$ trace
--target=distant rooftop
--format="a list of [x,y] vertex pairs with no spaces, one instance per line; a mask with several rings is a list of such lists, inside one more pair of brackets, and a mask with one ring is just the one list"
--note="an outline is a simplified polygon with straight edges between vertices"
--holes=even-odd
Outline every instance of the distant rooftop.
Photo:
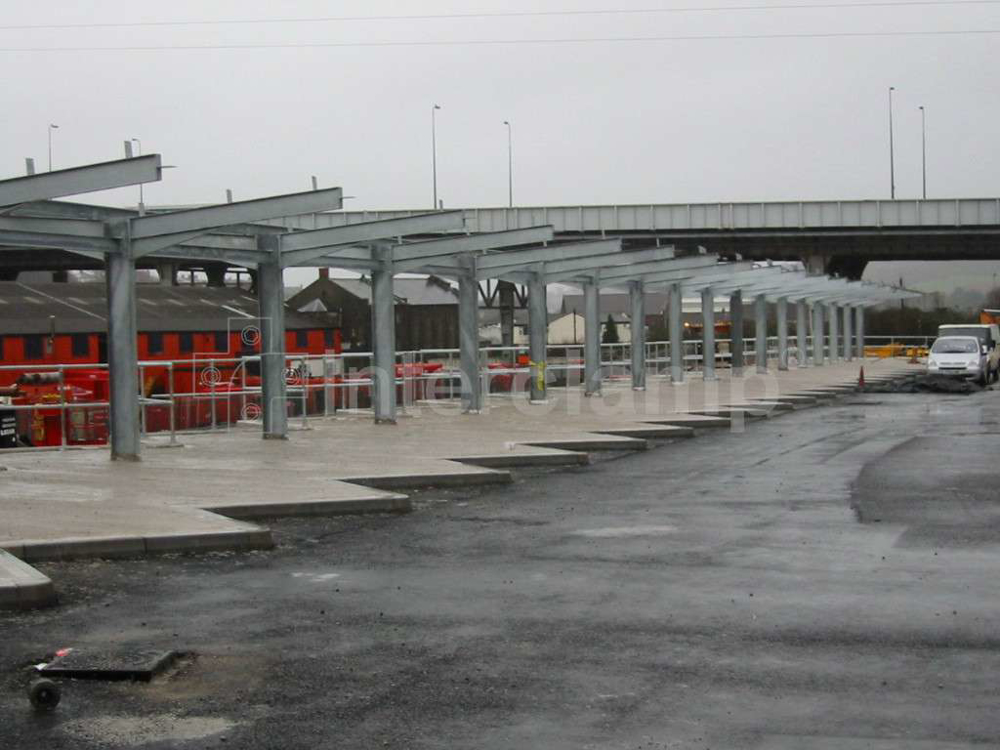
[[[0,335],[48,333],[50,329],[50,317],[54,317],[56,331],[62,333],[83,333],[107,331],[107,310],[106,287],[104,283],[42,283],[0,282]],[[174,332],[227,330],[242,320],[252,320],[258,317],[258,300],[247,291],[234,288],[171,286],[152,284],[137,284],[137,321],[139,330]],[[318,328],[317,318],[286,310],[286,329]]]

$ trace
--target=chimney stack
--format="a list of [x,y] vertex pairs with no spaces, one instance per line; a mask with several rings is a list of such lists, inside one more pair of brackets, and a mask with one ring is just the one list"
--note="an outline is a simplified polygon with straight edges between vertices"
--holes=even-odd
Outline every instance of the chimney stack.
[[329,279],[330,275],[330,269],[327,267],[319,268],[319,279]]

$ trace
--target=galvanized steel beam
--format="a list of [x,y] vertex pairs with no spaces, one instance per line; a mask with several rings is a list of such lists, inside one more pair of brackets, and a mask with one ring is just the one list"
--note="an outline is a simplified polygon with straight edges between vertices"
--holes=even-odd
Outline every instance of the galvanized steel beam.
[[671,372],[671,380],[675,385],[684,382],[684,354],[683,331],[683,310],[682,301],[683,289],[681,283],[675,283],[670,286],[669,299],[670,354]]
[[258,241],[261,251],[269,257],[268,261],[259,264],[257,277],[260,324],[261,394],[264,439],[287,439],[288,426],[287,407],[287,393],[283,273],[278,257],[278,238],[271,236],[261,236]]
[[0,180],[0,207],[122,187],[157,181],[161,179],[161,158],[159,154],[151,154],[142,157],[92,164],[84,166],[39,173],[33,175],[4,180]]
[[766,298],[762,293],[755,296],[755,356],[756,372],[759,374],[764,374],[768,372],[767,359],[767,307]]
[[633,390],[644,391],[646,387],[646,327],[645,322],[646,316],[644,288],[642,281],[629,281],[629,290],[631,317],[631,370]]
[[135,266],[127,236],[121,240],[121,251],[106,255],[106,274],[108,317],[107,344],[108,349],[110,442],[112,460],[139,460],[141,453],[136,308]]
[[553,236],[552,228],[548,226],[532,228],[424,241],[394,246],[392,250],[394,262],[398,272],[416,270],[433,258],[471,252],[479,252],[492,249],[550,241]]
[[599,285],[593,281],[583,284],[585,320],[584,324],[585,332],[584,369],[584,390],[586,396],[600,395],[601,387],[601,324],[599,308]]
[[778,367],[779,371],[787,371],[789,367],[788,324],[788,301],[786,297],[781,297],[777,300],[776,307],[778,346]]
[[735,289],[730,296],[731,344],[731,360],[732,376],[737,377],[742,376],[745,363],[743,323],[744,319],[743,300],[742,289]]
[[373,347],[372,382],[372,403],[376,423],[396,424],[395,331],[393,282],[394,268],[391,249],[380,248],[373,251],[380,264],[372,272],[372,293],[371,314]]
[[539,269],[532,272],[528,280],[529,343],[530,371],[530,402],[535,403],[545,403],[547,395],[546,379],[547,375],[547,310],[546,281],[543,270]]
[[411,216],[394,219],[364,222],[337,227],[296,232],[282,235],[281,244],[281,258],[284,266],[305,265],[327,254],[332,247],[364,243],[419,234],[460,231],[465,228],[464,211],[449,211]]
[[138,217],[130,220],[134,248],[137,257],[189,240],[213,230],[235,224],[254,222],[284,216],[338,209],[342,207],[342,188],[330,189],[283,195]]

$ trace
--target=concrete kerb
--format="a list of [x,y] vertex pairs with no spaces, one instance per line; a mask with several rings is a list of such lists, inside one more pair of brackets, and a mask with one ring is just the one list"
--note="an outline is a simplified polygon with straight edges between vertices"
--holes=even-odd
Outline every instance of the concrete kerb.
[[572,451],[591,452],[640,451],[648,450],[649,446],[647,440],[629,437],[614,437],[609,434],[606,438],[596,437],[560,439],[524,442],[523,445],[535,447],[554,448]]
[[509,484],[514,480],[508,471],[485,470],[448,473],[405,474],[393,475],[380,475],[342,478],[341,481],[382,490],[423,489],[440,487],[479,486]]
[[42,573],[9,552],[0,550],[0,609],[28,609],[54,605],[58,600],[52,581]]

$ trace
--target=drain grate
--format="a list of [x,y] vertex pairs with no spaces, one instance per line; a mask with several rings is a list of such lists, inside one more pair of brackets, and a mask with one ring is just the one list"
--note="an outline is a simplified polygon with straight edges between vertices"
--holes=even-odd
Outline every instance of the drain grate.
[[83,649],[64,649],[50,662],[37,670],[41,677],[56,678],[65,678],[106,681],[132,681],[149,682],[155,676],[171,666],[180,656],[179,651],[127,650],[106,651]]

